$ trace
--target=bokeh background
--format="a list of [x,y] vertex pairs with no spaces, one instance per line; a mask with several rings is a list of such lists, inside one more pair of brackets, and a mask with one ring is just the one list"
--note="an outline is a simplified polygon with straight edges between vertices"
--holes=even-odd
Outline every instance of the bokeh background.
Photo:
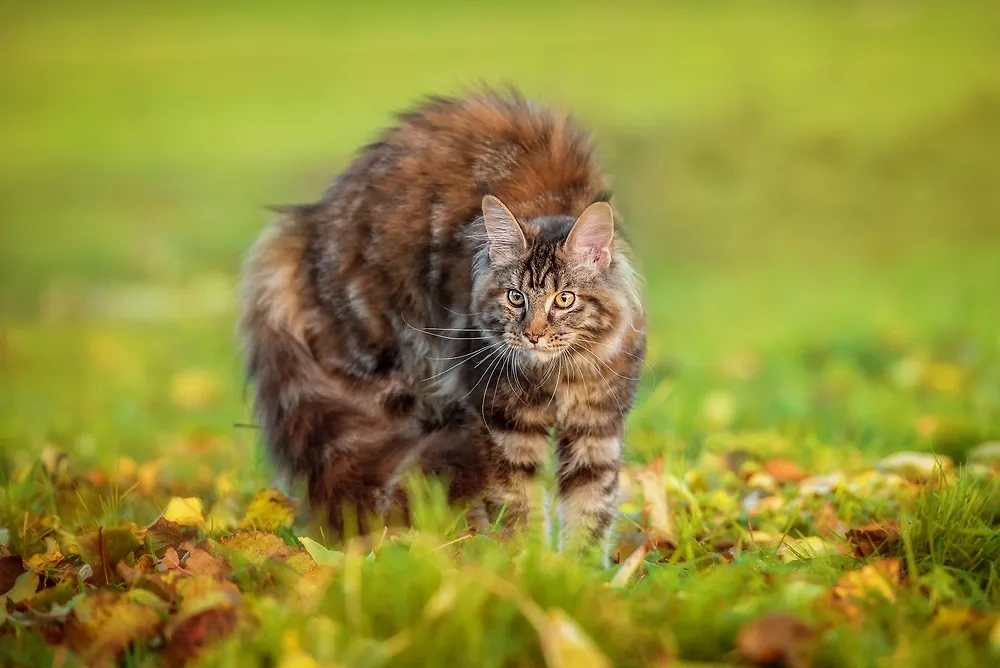
[[250,490],[268,480],[251,423],[234,325],[236,276],[242,255],[269,219],[265,204],[314,200],[357,148],[421,95],[458,92],[477,82],[514,83],[531,96],[572,109],[594,131],[647,277],[652,336],[643,399],[632,418],[630,456],[641,461],[661,453],[691,453],[719,434],[767,432],[793,437],[798,447],[851,445],[816,452],[877,454],[905,448],[941,450],[960,458],[965,448],[998,433],[1000,419],[1000,9],[995,2],[882,2],[824,3],[371,2],[367,3],[22,3],[5,5],[0,37],[0,441],[5,469],[55,446],[80,461],[128,467],[156,460],[162,480],[214,479],[222,470]]

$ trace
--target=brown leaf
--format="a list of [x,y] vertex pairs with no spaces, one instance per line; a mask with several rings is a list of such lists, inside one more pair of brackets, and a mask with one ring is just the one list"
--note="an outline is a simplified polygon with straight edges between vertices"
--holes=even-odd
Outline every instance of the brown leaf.
[[65,628],[65,641],[71,650],[79,655],[90,665],[113,665],[124,650],[134,643],[146,642],[158,635],[162,622],[160,615],[157,611],[134,600],[106,590],[101,590],[83,599],[72,612]]
[[846,534],[847,541],[853,546],[854,555],[861,559],[877,554],[886,554],[900,543],[900,533],[898,523],[892,521],[869,524],[849,530]]
[[662,459],[658,459],[638,472],[637,478],[642,490],[643,498],[643,513],[648,539],[652,542],[654,549],[658,546],[677,546],[677,539],[669,511]]
[[177,613],[170,621],[165,631],[167,642],[165,651],[168,662],[179,663],[196,656],[202,650],[232,632],[239,618],[240,591],[235,584],[227,581],[221,582],[207,575],[199,575],[180,581],[177,586],[178,606]]
[[797,463],[791,460],[777,458],[766,461],[763,466],[764,472],[768,474],[779,484],[790,483],[797,483],[809,476]]
[[183,562],[183,569],[193,575],[207,575],[218,580],[227,580],[233,570],[228,565],[206,551],[193,546],[189,543],[185,543],[181,547],[188,552]]
[[815,630],[792,615],[785,613],[772,613],[763,616],[742,628],[737,637],[737,650],[746,660],[756,665],[779,665],[791,668],[804,668],[811,665],[812,641],[815,635]]
[[229,635],[236,627],[238,620],[237,610],[233,608],[211,608],[186,619],[178,625],[174,626],[164,649],[164,655],[168,663],[175,665],[183,664],[196,656],[202,651]]
[[0,557],[0,595],[4,594],[11,589],[18,578],[26,570],[21,556],[8,556]]
[[121,583],[116,566],[119,561],[128,560],[141,545],[134,527],[124,525],[119,527],[101,528],[80,539],[80,549],[86,561],[91,567],[93,572],[90,579],[99,586],[116,585]]
[[145,541],[154,555],[161,557],[168,547],[178,548],[188,537],[180,525],[161,516],[145,530]]

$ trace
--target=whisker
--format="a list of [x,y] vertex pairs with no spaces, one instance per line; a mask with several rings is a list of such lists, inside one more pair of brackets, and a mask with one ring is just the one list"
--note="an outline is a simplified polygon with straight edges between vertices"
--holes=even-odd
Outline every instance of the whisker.
[[[485,376],[484,372],[469,391],[459,399],[456,403],[460,403],[470,395],[479,385],[482,381]],[[482,362],[484,362],[493,358],[501,352],[502,352],[502,349],[498,349],[491,352],[489,356]],[[477,363],[477,367],[479,366]]]
[[439,372],[423,380],[422,382],[426,382],[445,374],[467,362],[471,361],[471,358],[478,354],[480,354],[490,350],[504,343],[501,341],[489,346],[477,350],[459,357],[467,358],[449,367],[449,368]]
[[463,358],[471,356],[477,353],[503,344],[503,341],[499,341],[484,347],[479,348],[471,352],[456,356],[450,357],[425,357],[424,359],[435,361],[449,361]]
[[[482,336],[476,337],[470,336],[452,337],[439,334],[412,326],[401,315],[400,318],[406,326],[413,330],[427,335],[449,340],[455,340],[464,341],[473,340],[492,339],[492,336]],[[484,330],[476,330],[480,332]]]

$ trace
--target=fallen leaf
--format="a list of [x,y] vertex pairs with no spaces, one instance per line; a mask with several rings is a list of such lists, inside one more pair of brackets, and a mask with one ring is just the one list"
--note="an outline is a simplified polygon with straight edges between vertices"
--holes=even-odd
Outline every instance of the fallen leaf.
[[164,517],[160,517],[145,530],[145,541],[150,552],[157,556],[161,556],[168,547],[176,548],[186,540],[187,536],[179,524]]
[[756,665],[781,665],[793,668],[804,668],[811,665],[812,642],[816,634],[813,628],[792,615],[785,613],[773,613],[762,616],[739,630],[736,642],[738,652],[748,661]]
[[276,558],[281,559],[289,556],[296,551],[284,543],[281,538],[273,534],[255,531],[238,533],[220,540],[219,544],[225,549],[238,555],[252,564],[260,564],[269,559]]
[[203,505],[201,499],[194,497],[172,497],[168,503],[167,507],[162,515],[163,519],[181,526],[198,527],[204,526],[205,522]]
[[807,477],[807,473],[795,462],[791,460],[778,458],[766,461],[763,466],[763,471],[769,475],[779,484],[790,483],[798,483]]
[[971,463],[980,464],[989,467],[996,472],[1000,472],[1000,441],[994,441],[980,444],[969,450],[967,454],[967,460]]
[[643,513],[647,536],[654,548],[659,547],[672,547],[677,545],[677,538],[669,512],[669,506],[667,498],[662,459],[658,459],[638,472],[637,479],[642,490],[643,500]]
[[878,464],[878,469],[883,472],[895,473],[912,482],[925,483],[942,474],[951,471],[954,466],[952,459],[946,456],[931,453],[913,452],[899,452],[882,459]]
[[895,589],[900,583],[901,563],[899,559],[883,559],[865,565],[860,569],[853,570],[846,572],[832,589],[834,597],[844,599],[852,599],[856,601],[865,601],[874,598],[880,598],[890,601],[895,601]]
[[635,549],[621,565],[618,571],[612,579],[609,585],[613,588],[619,588],[624,587],[627,582],[643,562],[645,558],[650,552],[650,547],[648,543],[644,543]]
[[170,621],[165,631],[166,642],[165,655],[169,661],[176,663],[187,661],[231,633],[236,627],[239,617],[238,607],[241,597],[238,589],[232,582],[220,582],[207,575],[199,575],[180,581],[177,586],[177,595],[180,600],[177,613]]
[[281,641],[281,657],[278,664],[278,668],[319,668],[321,664],[313,657],[308,653],[302,650],[298,631],[293,629],[288,629],[282,634]]
[[836,554],[838,550],[837,546],[816,535],[797,539],[785,538],[777,551],[778,557],[783,561],[788,562],[803,559],[811,559]]
[[5,594],[7,600],[15,604],[30,600],[35,594],[38,589],[40,578],[37,573],[30,571],[25,571],[18,576],[13,585]]
[[876,554],[886,554],[899,544],[900,534],[898,523],[891,521],[869,524],[849,530],[845,535],[848,542],[853,548],[855,556],[862,558],[866,558]]
[[80,540],[80,548],[85,559],[92,568],[92,577],[97,584],[101,585],[116,584],[120,582],[116,567],[117,563],[130,557],[141,544],[138,538],[134,527],[124,525],[119,527],[101,528],[89,534]]
[[217,580],[227,580],[232,572],[230,567],[205,550],[193,546],[188,542],[181,546],[188,553],[183,563],[183,568],[186,572],[197,575],[207,575]]
[[342,565],[345,556],[343,552],[328,549],[317,542],[308,537],[301,536],[297,538],[302,544],[306,551],[318,565],[323,566],[338,567]]
[[0,595],[4,594],[14,585],[16,581],[26,570],[21,556],[8,556],[0,557]]
[[562,609],[550,609],[547,614],[544,623],[544,629],[539,629],[539,636],[546,665],[550,668],[610,668],[612,664],[608,658],[585,632]]
[[80,655],[90,665],[113,665],[126,648],[135,643],[144,643],[157,636],[162,625],[161,614],[156,610],[141,603],[106,590],[101,590],[92,595],[84,597],[71,613],[65,628],[65,642],[72,651]]
[[294,520],[295,506],[286,496],[276,489],[266,489],[259,492],[249,504],[245,515],[238,526],[242,529],[247,529],[275,531],[281,528],[291,526]]

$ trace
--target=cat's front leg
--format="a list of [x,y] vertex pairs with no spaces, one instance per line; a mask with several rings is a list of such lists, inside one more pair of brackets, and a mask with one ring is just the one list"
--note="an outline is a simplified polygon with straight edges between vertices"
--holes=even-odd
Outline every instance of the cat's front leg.
[[537,430],[524,431],[492,425],[486,434],[491,449],[489,480],[485,496],[491,515],[502,513],[502,523],[507,530],[518,530],[529,526],[529,522],[538,522],[542,531],[548,529],[544,505],[541,501],[542,491],[537,472],[542,465],[548,451],[548,434]]
[[558,467],[558,507],[561,526],[560,547],[563,552],[592,554],[606,565],[608,550],[607,539],[617,511],[623,436],[623,425],[615,425],[604,430],[564,428],[560,430],[557,447]]

